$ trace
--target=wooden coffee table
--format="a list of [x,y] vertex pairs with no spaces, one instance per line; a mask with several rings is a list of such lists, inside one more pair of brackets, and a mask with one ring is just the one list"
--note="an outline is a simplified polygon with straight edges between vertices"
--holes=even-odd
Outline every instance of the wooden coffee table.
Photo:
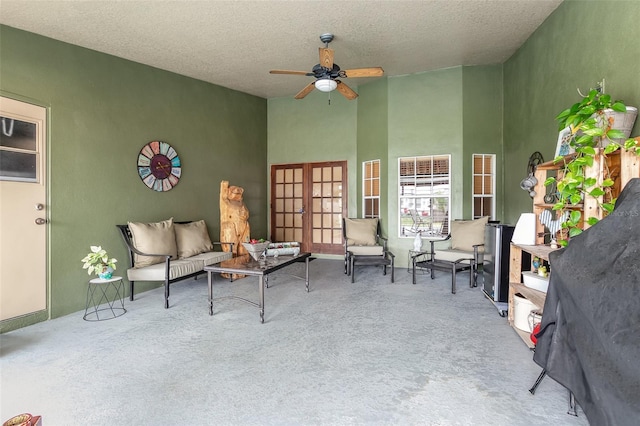
[[[256,261],[249,255],[238,256],[238,257],[220,262],[210,266],[205,266],[204,269],[208,275],[209,315],[213,315],[213,301],[230,298],[237,299],[258,307],[260,311],[260,317],[261,323],[264,323],[264,288],[268,281],[269,274],[299,262],[305,262],[305,276],[301,277],[293,274],[288,274],[294,277],[305,281],[306,291],[309,292],[309,269],[310,253],[300,253],[296,256],[289,256],[281,255],[276,258],[272,257],[267,257],[263,263]],[[238,274],[258,277],[259,301],[255,302],[238,296],[229,296],[213,299],[213,273],[219,273]]]

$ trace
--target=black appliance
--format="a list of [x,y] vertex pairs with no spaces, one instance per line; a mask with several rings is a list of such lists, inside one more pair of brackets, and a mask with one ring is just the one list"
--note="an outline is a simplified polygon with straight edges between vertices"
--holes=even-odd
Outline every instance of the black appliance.
[[511,225],[490,223],[485,226],[485,240],[483,266],[483,291],[487,297],[492,301],[498,310],[499,314],[504,317],[508,311],[509,275],[510,249],[511,239],[516,228]]

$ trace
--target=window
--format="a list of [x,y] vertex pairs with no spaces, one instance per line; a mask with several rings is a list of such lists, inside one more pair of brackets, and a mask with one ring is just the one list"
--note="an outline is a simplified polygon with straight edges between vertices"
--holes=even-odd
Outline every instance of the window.
[[419,232],[424,236],[435,238],[444,237],[448,234],[449,226],[450,182],[450,155],[410,157],[399,158],[399,222],[400,226],[399,237],[412,237]]
[[363,218],[380,218],[380,160],[363,161]]
[[473,169],[472,214],[474,219],[485,216],[487,216],[491,219],[495,219],[495,154],[473,154]]

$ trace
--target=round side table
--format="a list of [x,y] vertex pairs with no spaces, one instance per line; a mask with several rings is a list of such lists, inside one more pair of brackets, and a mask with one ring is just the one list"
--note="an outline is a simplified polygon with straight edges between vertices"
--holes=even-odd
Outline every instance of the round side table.
[[122,277],[114,276],[109,279],[95,278],[90,280],[88,286],[85,312],[83,319],[87,321],[98,321],[110,319],[123,315],[126,311],[124,305],[125,289]]

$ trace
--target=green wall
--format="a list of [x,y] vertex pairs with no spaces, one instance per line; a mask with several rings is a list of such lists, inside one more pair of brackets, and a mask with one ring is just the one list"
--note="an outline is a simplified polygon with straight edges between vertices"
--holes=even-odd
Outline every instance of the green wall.
[[[269,164],[333,160],[347,160],[349,173],[348,212],[351,217],[362,216],[362,161],[381,159],[381,213],[383,233],[389,238],[389,247],[396,255],[396,261],[399,266],[406,265],[408,251],[412,246],[412,238],[398,238],[398,158],[404,156],[452,154],[452,219],[471,217],[471,154],[476,153],[496,153],[500,160],[502,153],[502,65],[483,67],[458,67],[403,76],[385,78],[360,86],[358,100],[350,101],[332,99],[331,105],[327,105],[327,95],[314,91],[303,102],[288,98],[270,99],[268,103]],[[498,197],[500,212],[502,200]]]
[[[640,5],[639,1],[575,1],[567,0],[547,19],[525,43],[504,65],[504,132],[505,164],[514,165],[505,169],[505,220],[515,222],[521,213],[531,211],[531,198],[519,188],[519,182],[525,177],[528,158],[534,151],[540,151],[546,160],[553,160],[558,132],[555,116],[579,100],[578,88],[585,94],[604,78],[606,92],[632,106],[640,106]],[[640,126],[637,120],[631,136],[640,135]]]
[[388,79],[381,79],[375,82],[361,86],[358,104],[357,126],[357,161],[355,167],[357,171],[357,209],[352,215],[359,217],[364,217],[363,204],[363,190],[362,185],[363,177],[362,162],[380,159],[380,214],[384,219],[381,223],[383,236],[390,234],[386,228],[388,223],[387,219],[389,215],[387,209],[389,197],[388,186],[388,163],[387,159],[388,145]]
[[[503,167],[502,138],[503,101],[502,74],[502,65],[463,67],[463,169],[467,174],[472,172],[472,154],[496,154],[496,211],[494,217],[504,223],[503,216],[503,204],[504,200],[503,187],[503,174],[506,167]],[[462,218],[469,219],[472,215],[472,176],[470,174],[465,176],[463,183],[463,213]]]
[[348,206],[350,212],[356,209],[356,170],[355,163],[357,152],[355,141],[357,133],[357,101],[349,101],[337,92],[331,92],[329,101],[329,94],[314,90],[302,100],[297,100],[292,97],[268,99],[268,173],[271,165],[280,164],[333,161],[348,161]]
[[[79,260],[89,251],[89,245],[101,245],[119,260],[118,275],[126,274],[126,251],[115,225],[129,221],[155,221],[172,217],[176,220],[206,219],[212,240],[219,240],[219,186],[222,179],[245,188],[245,201],[251,213],[250,223],[254,234],[263,236],[267,231],[266,189],[267,160],[267,103],[264,99],[4,26],[0,26],[0,88],[2,95],[30,101],[49,108],[49,186],[48,190],[50,314],[52,318],[84,309],[88,277]],[[154,139],[172,143],[183,163],[183,175],[177,186],[169,192],[159,193],[148,189],[138,177],[136,167],[137,154],[144,144]],[[3,331],[43,319],[40,314],[1,323]],[[135,286],[137,292],[152,288],[156,283]]]
[[[631,105],[640,106],[640,25],[640,1],[565,1],[504,65],[460,67],[380,79],[357,88],[361,97],[349,102],[336,93],[330,95],[315,91],[300,102],[289,97],[266,100],[6,27],[0,27],[0,90],[2,94],[25,99],[50,108],[50,262],[51,316],[58,316],[83,309],[87,277],[79,263],[91,244],[102,244],[124,263],[126,253],[113,225],[131,220],[187,219],[206,218],[213,240],[218,234],[219,214],[217,200],[220,179],[245,187],[246,201],[251,212],[251,224],[254,235],[267,235],[269,166],[273,164],[341,160],[348,161],[348,215],[361,216],[361,161],[382,159],[382,222],[398,266],[404,266],[411,239],[397,239],[397,161],[402,156],[452,153],[452,219],[467,218],[471,215],[471,154],[494,152],[497,156],[497,219],[514,224],[520,213],[531,211],[531,199],[519,187],[530,153],[540,150],[547,160],[553,155],[558,135],[554,115],[579,100],[576,87],[584,92],[605,77],[607,92]],[[158,138],[174,145],[184,162],[184,177],[174,190],[161,194],[150,191],[138,180],[134,163],[137,152],[147,142]],[[637,123],[632,135],[640,134]],[[20,324],[37,321],[31,317]]]

